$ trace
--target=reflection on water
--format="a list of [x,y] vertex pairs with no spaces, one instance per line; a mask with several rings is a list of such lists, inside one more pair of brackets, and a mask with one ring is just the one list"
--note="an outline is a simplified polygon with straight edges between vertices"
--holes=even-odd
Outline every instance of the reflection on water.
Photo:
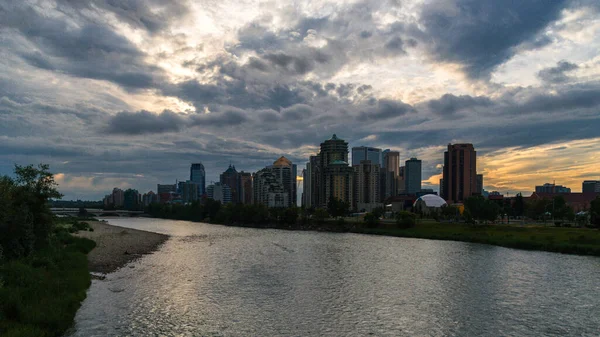
[[131,335],[136,336],[366,336],[420,336],[598,335],[600,328],[600,258],[523,251],[476,244],[360,235],[239,228],[154,219],[110,219],[116,225],[165,233],[173,236],[161,249],[100,280],[94,281],[76,318],[75,336]]

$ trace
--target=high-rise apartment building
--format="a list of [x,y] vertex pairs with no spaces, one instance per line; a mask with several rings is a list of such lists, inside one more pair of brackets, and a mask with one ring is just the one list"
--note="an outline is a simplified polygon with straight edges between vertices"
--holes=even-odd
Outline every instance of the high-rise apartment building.
[[236,203],[240,203],[241,181],[240,176],[235,167],[230,164],[227,170],[223,172],[220,176],[220,183],[229,186],[231,190],[231,202]]
[[483,174],[477,174],[476,178],[477,180],[477,186],[476,191],[475,193],[479,195],[483,195]]
[[381,205],[380,184],[379,179],[380,169],[380,165],[372,163],[370,160],[363,160],[357,165],[353,165],[354,173],[353,189],[354,194],[353,198],[354,204],[352,205],[354,209],[370,211],[374,208]]
[[123,208],[127,210],[136,210],[140,208],[141,206],[139,203],[139,193],[137,190],[133,189],[128,189],[123,192],[124,199],[123,200]]
[[397,181],[396,185],[397,195],[405,194],[406,192],[406,167],[404,166],[400,166],[399,171],[399,176],[397,177]]
[[116,208],[122,208],[124,205],[124,191],[120,189],[115,187],[113,190],[112,195],[113,206]]
[[239,174],[240,178],[240,185],[241,189],[240,196],[240,202],[244,204],[251,204],[252,202],[253,194],[252,177],[252,173],[248,172],[241,171]]
[[350,206],[354,205],[353,198],[353,188],[354,170],[347,162],[340,160],[335,160],[327,165],[324,169],[324,206],[326,206],[332,198],[348,203]]
[[400,155],[398,151],[391,151],[387,149],[382,152],[382,166],[384,169],[383,176],[381,180],[384,185],[382,186],[381,190],[384,192],[383,199],[386,199],[393,196],[396,196],[398,192],[398,185],[400,165]]
[[253,178],[253,202],[256,204],[261,204],[271,207],[281,208],[286,207],[290,204],[289,193],[285,191],[282,180],[278,177],[272,168],[272,166],[269,166],[254,173]]
[[224,204],[232,202],[232,198],[231,189],[228,185],[218,182],[207,186],[207,197],[220,202]]
[[587,180],[582,182],[582,192],[585,193],[600,193],[600,181],[598,180]]
[[[353,177],[353,170],[348,164],[348,143],[334,134],[331,138],[320,144],[320,151],[318,155],[319,159],[319,178],[317,182],[318,190],[317,206],[326,207],[331,197],[344,196],[343,200],[352,203],[352,193],[351,188]],[[341,176],[347,178],[346,184],[342,184],[342,180]]]
[[190,169],[190,176],[189,180],[193,182],[198,184],[198,191],[199,197],[204,194],[206,193],[206,192],[205,169],[203,164],[201,163],[192,163]]
[[287,207],[296,206],[297,194],[297,179],[296,175],[297,169],[295,164],[285,157],[283,155],[272,164],[254,174],[254,202],[264,204],[270,207]]
[[444,154],[443,183],[443,190],[442,197],[448,201],[454,203],[461,203],[467,198],[476,193],[477,188],[476,173],[476,152],[472,144],[448,144],[448,149]]
[[320,192],[321,184],[323,178],[322,173],[322,168],[320,164],[320,156],[310,156],[309,161],[306,165],[306,175],[304,183],[305,207],[308,208],[313,208],[321,206],[320,199],[323,196]]
[[176,193],[177,191],[177,185],[175,184],[157,184],[157,194],[172,193]]
[[567,187],[560,185],[556,185],[552,183],[545,183],[544,185],[536,186],[535,187],[535,192],[538,193],[571,193],[571,189]]
[[201,193],[199,194],[200,184],[190,180],[183,182],[179,182],[179,193],[183,202],[186,203],[190,203],[196,201],[200,199]]
[[411,158],[405,162],[405,190],[407,194],[412,195],[416,195],[421,190],[422,172],[422,161],[415,158]]
[[379,165],[381,168],[382,160],[382,150],[378,148],[362,146],[358,147],[352,147],[352,166],[359,165],[361,161],[365,160],[369,160],[374,165]]

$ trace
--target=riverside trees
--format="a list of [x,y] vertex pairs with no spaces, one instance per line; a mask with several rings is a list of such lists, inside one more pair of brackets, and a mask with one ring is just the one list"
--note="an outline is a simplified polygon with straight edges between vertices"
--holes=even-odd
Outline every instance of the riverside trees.
[[0,242],[4,256],[10,259],[29,255],[36,249],[42,248],[48,243],[48,239],[53,227],[53,217],[47,202],[52,198],[59,198],[63,196],[56,190],[57,185],[52,175],[49,171],[49,165],[41,164],[36,167],[32,165],[24,166],[15,165],[15,180],[7,176],[0,177],[0,219]]

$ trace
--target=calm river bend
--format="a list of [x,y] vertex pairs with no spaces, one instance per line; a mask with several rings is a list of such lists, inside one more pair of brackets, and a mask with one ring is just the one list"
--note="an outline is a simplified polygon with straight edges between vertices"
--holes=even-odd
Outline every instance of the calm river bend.
[[74,336],[431,336],[600,336],[600,258],[518,250],[478,244],[364,235],[241,228],[157,219],[109,219],[110,224],[173,235],[159,250],[107,276],[106,280],[94,280],[76,317]]

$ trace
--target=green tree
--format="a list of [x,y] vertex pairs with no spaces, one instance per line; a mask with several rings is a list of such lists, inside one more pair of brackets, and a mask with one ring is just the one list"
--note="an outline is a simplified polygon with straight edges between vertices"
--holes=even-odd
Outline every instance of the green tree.
[[325,219],[329,218],[329,214],[325,209],[321,208],[317,208],[314,212],[312,216],[316,224],[320,225],[324,223]]
[[363,220],[365,224],[368,228],[375,228],[378,226],[379,222],[379,217],[376,213],[372,212],[368,212],[370,213],[366,213],[363,219]]
[[32,165],[24,166],[15,165],[15,173],[16,177],[14,180],[8,177],[0,177],[0,227],[0,244],[3,248],[5,257],[12,258],[29,255],[34,249],[43,247],[48,243],[48,239],[53,227],[53,216],[48,206],[49,199],[63,197],[56,189],[57,185],[53,176],[49,171],[49,165],[41,164],[36,167]]
[[344,216],[348,213],[350,205],[348,203],[338,199],[334,197],[331,197],[327,205],[327,210],[332,217],[337,217]]
[[523,197],[521,193],[518,193],[515,198],[513,206],[514,214],[514,215],[519,217],[525,215],[526,205],[524,201]]
[[591,224],[595,226],[596,228],[600,228],[600,196],[597,196],[590,204],[590,211],[589,209],[590,215],[590,220]]
[[414,213],[409,212],[405,211],[401,211],[397,213],[396,218],[396,223],[398,227],[403,229],[410,228],[414,227],[416,224],[416,214]]

